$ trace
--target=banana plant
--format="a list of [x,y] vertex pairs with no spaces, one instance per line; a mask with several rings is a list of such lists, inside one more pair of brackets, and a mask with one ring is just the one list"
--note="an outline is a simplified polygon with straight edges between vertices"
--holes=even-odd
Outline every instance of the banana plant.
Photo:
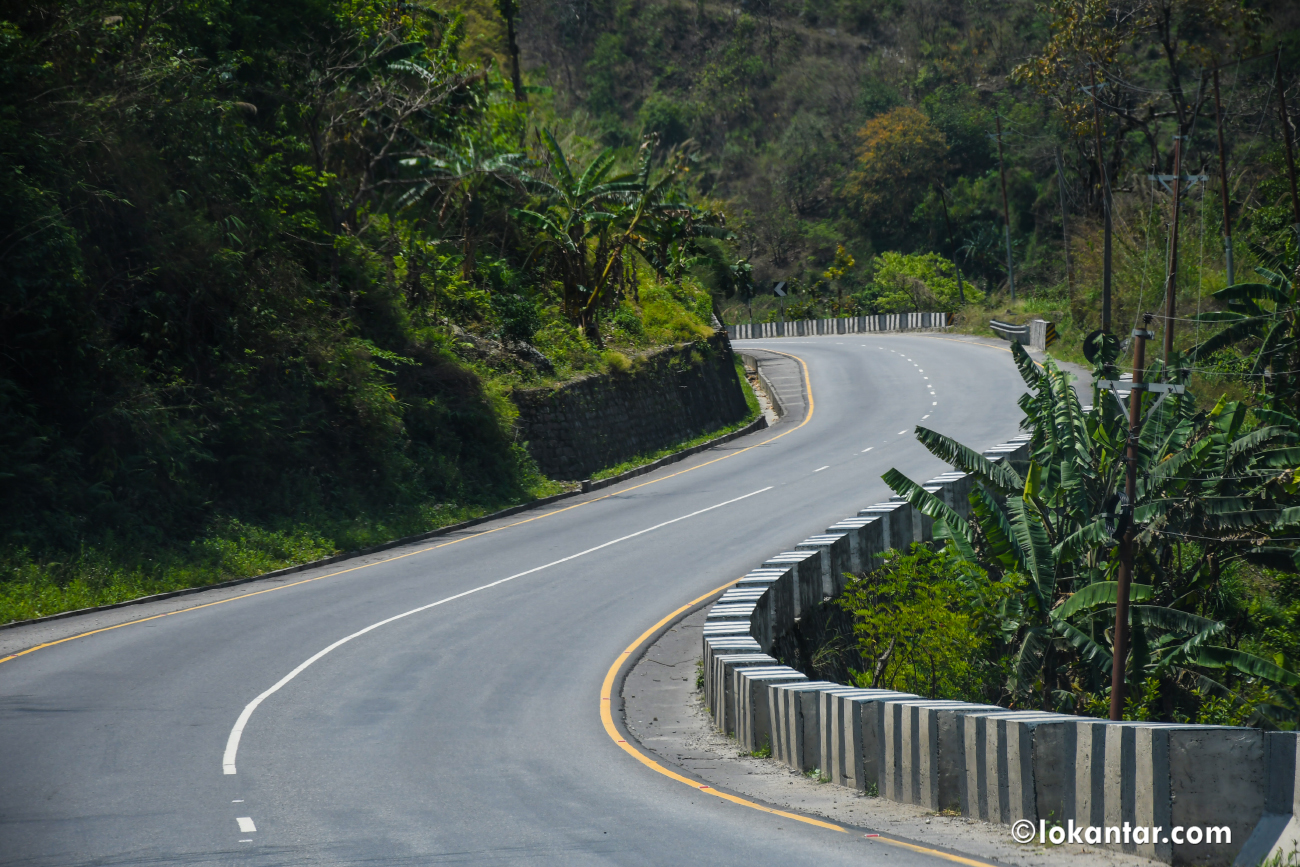
[[1295,376],[1300,367],[1300,282],[1296,278],[1300,262],[1300,226],[1293,226],[1297,241],[1281,254],[1276,254],[1258,245],[1251,247],[1262,263],[1254,269],[1263,280],[1234,284],[1215,293],[1213,297],[1226,306],[1226,310],[1202,312],[1194,318],[1200,322],[1223,326],[1222,330],[1189,351],[1188,358],[1193,361],[1205,358],[1219,350],[1246,341],[1259,342],[1251,374],[1263,384],[1263,392],[1273,409],[1286,411],[1292,415],[1300,414],[1300,381]]
[[527,185],[543,199],[541,209],[516,209],[511,213],[538,231],[538,241],[529,257],[530,261],[547,249],[553,254],[562,284],[565,311],[598,343],[600,339],[594,314],[603,300],[626,248],[643,240],[650,221],[665,204],[666,194],[684,166],[679,161],[657,180],[650,179],[656,139],[648,136],[639,150],[637,171],[613,174],[617,155],[611,148],[601,152],[579,174],[549,130],[539,134],[547,155],[547,175],[530,175]]
[[1199,412],[1190,394],[1176,395],[1156,405],[1149,394],[1134,391],[1128,399],[1142,400],[1146,420],[1138,440],[1137,502],[1126,506],[1119,499],[1129,421],[1117,396],[1093,390],[1093,405],[1083,407],[1070,380],[1050,359],[1040,369],[1019,346],[1012,346],[1017,365],[1030,391],[1021,398],[1022,426],[1032,432],[1030,464],[1023,471],[990,459],[937,432],[918,426],[917,437],[932,453],[975,477],[970,521],[894,469],[883,476],[889,486],[934,521],[934,538],[985,569],[993,579],[1019,581],[1020,592],[1005,613],[1017,636],[1011,690],[1016,701],[1058,710],[1071,707],[1081,693],[1103,693],[1109,680],[1118,561],[1116,541],[1130,519],[1137,525],[1137,572],[1130,596],[1131,653],[1127,661],[1128,680],[1137,683],[1157,677],[1165,690],[1234,695],[1219,672],[1235,671],[1282,687],[1277,703],[1255,707],[1256,720],[1296,718],[1300,705],[1287,690],[1300,687],[1300,677],[1279,665],[1222,643],[1227,627],[1216,617],[1215,588],[1232,562],[1246,560],[1296,571],[1298,554],[1291,539],[1300,525],[1300,506],[1293,506],[1300,462],[1300,421],[1276,412],[1256,411],[1261,424],[1251,427],[1243,404],[1223,400],[1211,412]]
[[459,149],[432,142],[422,143],[425,155],[400,160],[411,186],[398,200],[399,207],[407,208],[432,197],[437,197],[437,223],[441,228],[455,212],[459,212],[461,232],[462,272],[467,279],[475,264],[475,248],[483,213],[482,201],[487,187],[519,179],[527,155],[520,153],[498,153],[481,150],[471,137],[467,136]]

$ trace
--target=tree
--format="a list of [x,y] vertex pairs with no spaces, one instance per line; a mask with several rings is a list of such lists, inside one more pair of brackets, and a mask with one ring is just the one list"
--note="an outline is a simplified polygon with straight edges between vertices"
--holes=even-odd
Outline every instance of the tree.
[[668,169],[654,182],[651,177],[656,138],[648,136],[640,148],[636,173],[611,174],[617,157],[612,149],[605,149],[578,175],[551,132],[543,131],[539,134],[547,155],[547,175],[530,175],[529,185],[543,196],[544,210],[517,209],[511,212],[537,229],[539,239],[529,257],[530,261],[544,251],[551,251],[561,279],[564,309],[594,342],[600,343],[596,314],[601,304],[609,299],[610,281],[621,273],[625,252],[633,248],[664,275],[677,279],[696,262],[687,243],[712,216],[683,203],[670,202],[669,192],[677,177],[687,170],[684,151],[676,151]]
[[[943,311],[952,312],[960,308],[960,300],[955,265],[937,253],[913,254],[887,252],[878,257],[874,281],[877,294],[875,304],[884,312]],[[969,286],[967,290],[974,296],[967,301],[979,301],[979,291]]]
[[457,209],[460,213],[462,248],[462,272],[468,278],[475,266],[474,251],[477,231],[483,215],[480,192],[485,184],[519,178],[525,155],[520,153],[501,154],[481,151],[471,136],[466,136],[459,149],[433,142],[422,145],[427,155],[402,159],[401,164],[418,183],[402,196],[397,204],[407,207],[432,194],[439,194],[442,201],[436,205],[438,226],[445,225],[450,212]]
[[901,106],[867,122],[858,133],[859,143],[854,171],[850,175],[847,192],[869,222],[882,223],[897,230],[909,220],[914,209],[928,192],[936,176],[944,173],[947,148],[945,137],[921,112],[908,106]]
[[514,95],[517,102],[526,102],[521,76],[519,60],[519,51],[516,36],[516,23],[519,13],[519,5],[517,0],[496,0],[496,6],[499,13],[506,23],[507,31],[507,46],[511,60],[511,77]]

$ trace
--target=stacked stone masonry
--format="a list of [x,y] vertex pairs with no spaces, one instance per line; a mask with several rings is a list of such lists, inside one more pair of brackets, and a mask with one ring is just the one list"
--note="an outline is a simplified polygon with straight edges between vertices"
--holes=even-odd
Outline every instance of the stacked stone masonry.
[[[808,678],[769,655],[776,639],[792,630],[797,620],[844,589],[837,573],[868,571],[880,565],[883,551],[929,540],[930,523],[907,502],[898,497],[865,508],[791,550],[768,558],[711,608],[703,633],[704,697],[718,731],[735,736],[743,750],[771,749],[773,759],[805,773],[816,768],[833,783],[932,810],[956,810],[966,817],[1010,825],[1027,820],[1038,835],[1090,828],[1159,828],[1156,832],[1126,834],[1117,842],[1083,841],[1174,864],[1254,866],[1280,852],[1283,860],[1300,846],[1300,732],[1266,732],[1250,728],[1119,722],[924,698],[886,690],[857,688]],[[966,517],[973,478],[956,470],[932,479],[923,486]],[[1024,468],[1030,458],[1028,434],[985,451],[985,457]],[[1198,844],[1170,839],[1174,827],[1209,829]]]
[[519,390],[512,395],[519,412],[515,432],[546,475],[559,479],[585,479],[593,472],[742,420],[748,409],[726,333],[719,333],[705,342],[663,349],[638,360],[630,371],[592,376],[554,388]]

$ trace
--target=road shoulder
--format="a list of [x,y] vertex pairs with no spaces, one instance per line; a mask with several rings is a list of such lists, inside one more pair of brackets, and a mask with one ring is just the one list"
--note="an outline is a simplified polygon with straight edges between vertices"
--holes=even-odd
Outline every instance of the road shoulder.
[[1153,861],[1088,846],[1046,847],[1014,844],[1008,827],[957,816],[938,815],[918,807],[860,794],[843,786],[816,781],[773,760],[741,755],[734,740],[719,735],[712,727],[694,683],[701,651],[702,626],[707,615],[707,606],[671,625],[628,672],[621,690],[627,731],[648,751],[667,766],[710,785],[785,810],[830,820],[862,833],[876,833],[904,841],[991,862],[1029,867],[1061,867],[1078,864],[1082,855],[1088,863],[1118,867],[1150,867]]

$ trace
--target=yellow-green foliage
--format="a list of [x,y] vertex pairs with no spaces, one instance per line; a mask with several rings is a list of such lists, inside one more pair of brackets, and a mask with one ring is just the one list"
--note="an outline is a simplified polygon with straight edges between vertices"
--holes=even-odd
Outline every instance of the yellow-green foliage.
[[985,664],[995,639],[998,603],[1014,589],[1015,581],[990,582],[982,571],[945,551],[935,552],[916,544],[910,554],[888,551],[884,568],[849,583],[839,603],[852,614],[855,639],[867,669],[857,675],[858,686],[901,690],[939,699],[981,699],[982,688],[993,679]]
[[704,323],[708,321],[711,303],[707,293],[691,282],[685,281],[680,289],[654,285],[642,289],[640,293],[643,318],[646,334],[656,342],[667,343],[687,342],[708,338],[714,331]]
[[606,350],[601,356],[607,370],[612,373],[625,373],[629,371],[632,365],[630,359],[621,352],[614,350]]
[[[875,283],[878,294],[877,303],[882,311],[893,313],[938,310],[952,312],[961,306],[959,289],[954,264],[937,253],[907,254],[886,251],[877,260]],[[962,289],[967,303],[979,302],[984,295],[966,281]]]

